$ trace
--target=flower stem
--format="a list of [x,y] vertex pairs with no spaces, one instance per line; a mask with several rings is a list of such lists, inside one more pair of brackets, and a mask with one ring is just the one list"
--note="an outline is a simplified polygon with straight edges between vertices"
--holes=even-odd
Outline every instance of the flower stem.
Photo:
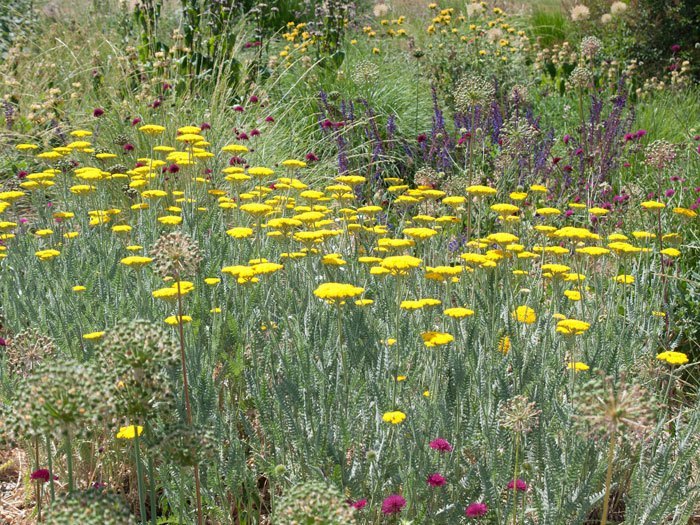
[[55,495],[54,478],[52,464],[52,460],[51,443],[48,434],[45,437],[46,439],[47,457],[49,472],[50,494],[52,503],[55,499]]
[[614,455],[616,443],[616,435],[614,432],[610,439],[607,462],[608,462],[605,484],[605,491],[603,508],[601,521],[601,525],[606,525],[608,516],[609,503],[610,497],[610,489],[612,478],[612,474]]
[[512,521],[513,525],[517,525],[517,487],[518,471],[519,449],[519,440],[520,436],[516,432],[515,441],[515,462],[513,478],[513,488],[512,488],[514,496],[513,499],[513,510]]
[[145,500],[143,481],[142,465],[141,464],[138,430],[135,426],[134,449],[137,477],[137,482],[139,502],[139,509],[141,522],[145,524],[147,519],[146,515]]
[[[177,304],[178,302],[178,325],[180,348],[180,352],[183,380],[183,385],[186,413],[186,419],[187,425],[191,427],[193,422],[189,393],[189,387],[187,374],[185,345],[183,321],[182,296],[180,289],[180,280],[179,273],[176,273],[175,278],[178,285]],[[201,492],[198,463],[194,465],[194,474],[196,490],[197,514],[197,525],[203,525],[201,498]]]

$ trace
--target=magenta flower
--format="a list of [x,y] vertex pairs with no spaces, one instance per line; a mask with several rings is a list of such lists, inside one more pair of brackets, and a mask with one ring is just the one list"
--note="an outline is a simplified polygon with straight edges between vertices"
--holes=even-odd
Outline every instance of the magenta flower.
[[[30,474],[30,480],[36,481],[40,481],[44,483],[48,482],[51,478],[51,474],[49,470],[42,468],[43,469],[38,469],[34,471]],[[53,478],[55,481],[58,477],[54,475]]]
[[93,111],[93,117],[97,118],[101,117],[105,113],[104,109],[100,108],[95,108]]
[[442,438],[437,438],[430,442],[429,445],[431,449],[436,450],[440,452],[451,452],[453,449],[452,445],[446,440]]
[[446,484],[446,480],[441,474],[437,473],[432,473],[426,480],[428,485],[432,487],[441,487]]
[[4,346],[3,347],[7,345],[7,343],[5,339],[1,337],[0,338],[0,346]]
[[367,504],[367,499],[361,499],[350,503],[351,507],[357,510],[360,510],[364,508]]
[[478,518],[484,516],[488,512],[488,508],[486,504],[480,502],[471,503],[466,509],[465,514],[468,518]]
[[382,512],[385,514],[395,514],[400,512],[404,508],[406,504],[406,500],[400,495],[396,494],[392,494],[385,499],[382,504]]
[[518,491],[524,492],[528,490],[528,486],[526,482],[522,479],[518,479],[514,481],[512,480],[508,482],[507,487],[508,490],[513,490],[514,488]]

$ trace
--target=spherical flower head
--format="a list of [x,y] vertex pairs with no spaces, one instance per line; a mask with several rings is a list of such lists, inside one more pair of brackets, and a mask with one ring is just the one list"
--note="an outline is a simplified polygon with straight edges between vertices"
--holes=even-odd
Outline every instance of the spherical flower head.
[[400,411],[391,411],[383,414],[382,418],[384,422],[390,423],[394,425],[397,425],[403,422],[406,418],[406,414]]
[[175,231],[161,236],[156,242],[150,254],[153,258],[153,265],[156,272],[163,277],[182,277],[196,274],[201,260],[200,252],[198,243],[188,235],[180,231]]
[[429,443],[429,447],[434,450],[436,450],[442,453],[451,452],[453,449],[452,445],[448,441],[443,438],[437,438]]
[[584,21],[588,19],[590,15],[590,11],[588,7],[582,4],[577,4],[572,8],[571,13],[571,19],[575,22],[580,21]]
[[583,66],[577,66],[571,73],[569,77],[569,84],[574,88],[584,89],[590,86],[593,81],[593,75],[589,69]]
[[507,487],[508,490],[513,490],[514,488],[518,491],[522,492],[526,492],[528,490],[528,486],[526,482],[525,481],[521,479],[516,479],[518,480],[512,480],[508,482]]
[[588,36],[583,38],[580,48],[583,55],[593,58],[598,54],[603,45],[601,41],[597,37],[593,36]]
[[618,15],[623,13],[627,10],[628,6],[627,3],[620,1],[615,1],[617,2],[613,2],[610,8],[610,14],[613,15]]
[[387,515],[400,513],[405,506],[406,506],[406,502],[405,498],[397,494],[393,494],[384,499],[382,503],[382,513]]
[[429,486],[434,487],[441,487],[446,484],[446,480],[441,474],[437,473],[433,473],[428,477],[426,481]]
[[484,503],[478,502],[474,502],[467,507],[465,511],[465,515],[469,518],[479,518],[484,516],[488,511],[488,506]]
[[537,318],[534,309],[524,305],[522,306],[518,306],[512,313],[513,319],[520,323],[525,324],[531,324],[535,323]]

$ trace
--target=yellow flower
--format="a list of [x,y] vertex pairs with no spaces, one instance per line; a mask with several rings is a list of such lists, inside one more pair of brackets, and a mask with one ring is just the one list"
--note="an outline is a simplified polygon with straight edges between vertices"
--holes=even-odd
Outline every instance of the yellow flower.
[[497,190],[493,188],[487,186],[481,185],[474,185],[466,188],[467,193],[471,195],[478,196],[488,196],[496,194]]
[[498,232],[488,235],[486,238],[487,241],[493,243],[501,245],[505,245],[515,243],[520,239],[518,237],[510,233],[506,232]]
[[247,238],[253,235],[253,231],[251,228],[243,227],[235,227],[226,231],[227,235],[231,236],[233,238],[238,239],[242,239]]
[[567,290],[565,291],[564,292],[564,296],[568,298],[569,300],[574,301],[580,301],[581,299],[581,294],[579,291],[575,290]]
[[669,257],[677,257],[681,255],[681,253],[678,249],[674,248],[667,248],[662,250],[661,249],[660,253]]
[[390,256],[385,258],[379,263],[380,267],[388,271],[394,275],[406,275],[409,270],[416,268],[420,265],[421,259],[412,256],[404,255],[397,256]]
[[666,362],[671,365],[676,366],[685,364],[689,362],[689,360],[686,354],[681,352],[671,351],[665,351],[656,355],[656,359]]
[[60,251],[53,249],[46,249],[44,250],[35,251],[35,255],[39,258],[40,261],[46,261],[54,258],[60,255]]
[[125,439],[129,440],[133,439],[138,436],[140,436],[143,432],[143,427],[136,425],[131,425],[129,426],[121,427],[116,436],[117,439]]
[[173,215],[167,215],[169,216],[164,216],[158,217],[158,222],[159,222],[166,225],[178,225],[183,222],[182,221],[182,217]]
[[432,347],[444,345],[448,344],[453,341],[454,341],[454,337],[450,334],[440,332],[431,331],[427,332],[421,333],[421,337],[426,347]]
[[511,341],[509,336],[504,336],[499,339],[498,345],[498,349],[501,353],[506,354],[508,353],[511,347]]
[[331,282],[324,283],[317,287],[313,293],[318,297],[328,302],[341,303],[346,299],[355,297],[363,293],[365,289],[351,284]]
[[588,255],[594,257],[604,255],[610,253],[610,250],[605,248],[594,246],[589,246],[587,247],[579,248],[575,249],[576,253]]
[[85,334],[81,337],[86,340],[95,340],[99,339],[103,337],[105,333],[104,331],[96,331],[98,332],[93,332]]
[[569,362],[567,366],[568,369],[573,370],[576,372],[585,371],[589,370],[590,368],[588,365],[582,362]]
[[641,207],[647,210],[653,210],[662,209],[666,207],[667,206],[663,203],[658,201],[645,201],[641,203]]
[[400,411],[391,411],[383,414],[383,421],[396,425],[402,423],[406,418],[406,414]]
[[77,293],[81,292],[86,291],[87,288],[85,286],[81,285],[77,285],[72,287],[72,291]]
[[165,127],[158,125],[150,124],[146,124],[139,127],[138,130],[148,135],[159,135],[165,131]]
[[360,307],[372,305],[374,302],[374,300],[368,299],[361,299],[355,301],[355,305],[360,306]]
[[512,312],[512,316],[517,322],[525,324],[531,324],[535,323],[537,317],[535,312],[532,308],[522,305],[524,306],[519,306]]
[[247,153],[249,150],[246,146],[237,144],[231,144],[224,146],[221,151],[232,153]]
[[635,280],[634,276],[622,274],[615,277],[614,278],[615,282],[616,282],[620,284],[627,284],[625,285],[633,284]]
[[[173,315],[168,317],[163,321],[167,324],[172,326],[180,324],[179,323],[178,316]],[[187,315],[181,315],[183,316],[179,316],[182,322],[183,325],[192,321],[192,317]]]
[[437,234],[437,231],[430,228],[417,227],[415,228],[407,228],[403,230],[404,234],[412,238],[423,240],[427,239]]
[[282,165],[288,168],[293,168],[291,169],[299,168],[303,168],[307,166],[306,162],[298,160],[293,159],[289,159],[281,162]]
[[586,322],[574,319],[565,319],[558,322],[556,326],[556,332],[561,333],[565,335],[580,335],[587,331],[590,327],[590,324]]
[[275,173],[272,169],[265,167],[252,167],[248,169],[248,173],[253,176],[262,177],[267,177],[271,176]]
[[673,212],[679,215],[681,215],[688,218],[693,218],[697,217],[697,212],[691,209],[679,207],[673,208]]
[[443,314],[451,318],[459,319],[467,317],[474,315],[474,311],[470,309],[459,307],[454,307],[443,310]]
[[142,267],[152,262],[153,260],[152,258],[143,256],[128,256],[120,260],[120,263],[128,266],[132,266],[138,268]]
[[207,285],[213,286],[220,283],[222,279],[218,278],[205,278],[204,281]]
[[240,206],[240,210],[245,212],[256,217],[261,217],[273,211],[273,207],[269,205],[260,203],[247,203]]

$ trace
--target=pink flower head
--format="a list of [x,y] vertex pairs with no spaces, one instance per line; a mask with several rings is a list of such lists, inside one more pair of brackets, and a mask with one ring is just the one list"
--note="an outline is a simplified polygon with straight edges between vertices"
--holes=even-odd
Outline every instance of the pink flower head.
[[135,117],[137,118],[132,119],[131,124],[131,126],[135,126],[143,121],[142,120],[140,117]]
[[100,108],[95,108],[93,111],[93,117],[98,118],[104,115],[105,112],[104,109]]
[[130,152],[134,150],[134,146],[132,144],[128,143],[126,144],[124,144],[123,148],[125,152]]
[[351,502],[350,505],[353,509],[359,510],[363,509],[367,504],[367,499],[361,499],[354,502]]
[[275,122],[275,120],[272,116],[268,116],[265,118],[265,122],[271,123]]
[[484,516],[488,512],[488,508],[486,504],[480,502],[471,503],[466,509],[465,514],[468,518],[478,518]]
[[0,338],[0,346],[2,346],[3,347],[7,345],[7,343],[5,339],[1,337]]
[[237,104],[233,106],[233,110],[237,112],[243,112],[244,110],[243,106]]
[[508,482],[507,487],[508,490],[513,490],[514,488],[518,491],[524,492],[528,490],[528,486],[526,482],[525,481],[521,479],[514,480],[512,480]]
[[312,152],[308,152],[305,157],[306,161],[311,162],[315,162],[319,160],[317,156]]
[[387,514],[395,514],[400,512],[404,508],[406,504],[406,500],[400,495],[396,494],[392,494],[385,499],[382,504],[382,513]]
[[259,99],[256,95],[252,95],[249,99],[249,102],[252,103],[256,103],[260,100]]
[[[47,469],[42,468],[34,471],[30,474],[30,479],[33,481],[40,481],[44,483],[48,482],[51,478],[51,472]],[[58,477],[54,475],[53,478],[55,481]]]
[[254,137],[260,135],[260,131],[256,128],[255,127],[252,131],[251,129],[250,136]]
[[446,484],[446,480],[441,474],[437,473],[433,473],[428,477],[426,481],[429,486],[434,487],[441,487]]
[[436,450],[440,452],[451,452],[453,449],[452,445],[446,440],[442,438],[437,438],[430,442],[429,445],[431,449]]
[[206,130],[211,129],[211,125],[207,122],[202,122],[199,127],[202,131]]

